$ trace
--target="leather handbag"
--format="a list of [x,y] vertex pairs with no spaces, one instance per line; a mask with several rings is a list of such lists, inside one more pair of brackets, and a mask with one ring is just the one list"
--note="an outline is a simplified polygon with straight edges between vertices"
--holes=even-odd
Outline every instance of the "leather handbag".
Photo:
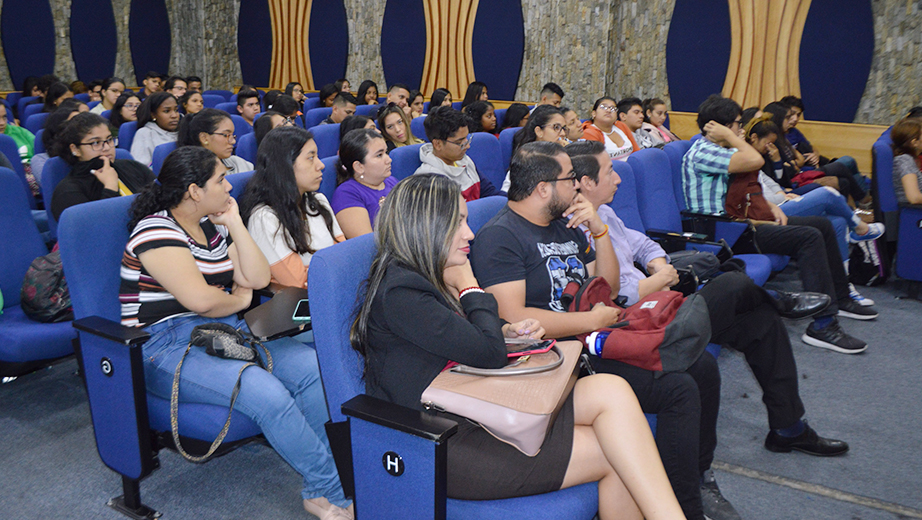
[[578,363],[582,348],[581,343],[571,341],[557,343],[549,352],[521,357],[522,361],[501,369],[478,369],[461,365],[457,365],[439,374],[422,394],[421,401],[426,408],[460,415],[478,424],[497,439],[511,445],[527,456],[537,455],[558,413],[574,387],[578,373]]

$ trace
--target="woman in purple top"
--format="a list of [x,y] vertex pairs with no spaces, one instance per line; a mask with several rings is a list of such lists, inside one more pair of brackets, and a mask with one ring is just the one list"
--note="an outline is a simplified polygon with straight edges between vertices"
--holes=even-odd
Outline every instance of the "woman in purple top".
[[367,129],[357,129],[346,134],[340,145],[337,167],[337,187],[330,202],[338,221],[347,239],[372,232],[376,216],[384,199],[398,181],[391,176],[391,160],[388,154],[385,140],[378,131]]

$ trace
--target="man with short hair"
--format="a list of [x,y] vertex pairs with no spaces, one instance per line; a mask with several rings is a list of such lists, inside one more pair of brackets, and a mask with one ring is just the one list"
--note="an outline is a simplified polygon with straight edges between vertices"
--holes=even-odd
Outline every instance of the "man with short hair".
[[505,194],[481,176],[472,159],[466,155],[472,136],[469,131],[470,119],[467,115],[449,106],[442,106],[433,108],[423,122],[429,143],[425,143],[420,148],[419,155],[422,165],[413,173],[435,173],[446,175],[460,186],[465,200],[469,201],[488,196]]
[[187,88],[189,91],[193,91],[201,93],[202,91],[202,79],[197,76],[190,76],[186,78]]
[[636,143],[641,149],[654,147],[656,143],[654,139],[642,127],[644,120],[644,116],[641,99],[634,97],[629,97],[623,99],[617,103],[617,113],[618,121],[628,128],[632,134]]
[[87,86],[89,98],[89,102],[101,101],[102,90],[102,86],[103,80],[96,79],[90,82]]
[[402,108],[407,115],[410,115],[409,98],[410,89],[407,85],[400,83],[396,83],[390,87],[386,96],[386,100],[385,104],[393,103]]
[[560,108],[562,100],[565,94],[562,88],[555,83],[549,82],[544,85],[540,93],[540,99],[536,106],[548,104]]
[[143,87],[138,94],[138,97],[142,100],[144,99],[153,93],[160,90],[161,82],[160,74],[155,71],[149,71],[146,75],[142,82]]
[[187,83],[184,78],[176,76],[172,76],[165,81],[163,85],[163,90],[170,93],[179,100],[187,91]]
[[256,117],[261,111],[259,93],[256,89],[241,89],[236,96],[237,106],[237,111],[248,124],[253,125]]
[[[763,253],[787,255],[797,260],[798,271],[805,290],[828,295],[833,300],[828,308],[817,315],[802,337],[804,343],[846,354],[854,354],[866,351],[868,344],[845,333],[838,322],[836,315],[859,320],[875,319],[879,313],[873,307],[860,305],[849,296],[849,287],[834,228],[826,217],[787,217],[776,205],[767,202],[778,225],[764,224],[758,226],[755,241]],[[764,162],[763,156],[740,136],[741,107],[734,100],[713,95],[700,105],[697,121],[703,137],[695,142],[683,158],[682,167],[686,207],[693,212],[711,214],[725,212],[725,204],[730,176],[759,170]]]
[[350,93],[345,91],[341,91],[335,96],[333,103],[331,115],[324,119],[320,124],[340,124],[345,118],[354,114],[356,109],[357,101],[355,97]]

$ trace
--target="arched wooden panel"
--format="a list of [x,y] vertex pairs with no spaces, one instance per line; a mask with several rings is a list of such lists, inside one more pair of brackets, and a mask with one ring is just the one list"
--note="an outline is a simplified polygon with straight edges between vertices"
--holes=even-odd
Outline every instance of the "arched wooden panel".
[[309,38],[310,16],[313,0],[268,0],[272,25],[272,63],[269,86],[273,88],[283,88],[289,81],[299,81],[306,90],[315,90],[311,68],[311,62],[309,50]]
[[732,45],[732,49],[722,94],[735,100],[745,107],[754,105],[763,106],[786,95],[800,95],[799,61],[800,45],[811,0],[729,0]]
[[427,46],[420,90],[430,93],[437,88],[442,87],[448,88],[458,100],[462,98],[469,83],[475,80],[472,46],[474,26],[479,0],[423,0],[425,12],[427,32]]

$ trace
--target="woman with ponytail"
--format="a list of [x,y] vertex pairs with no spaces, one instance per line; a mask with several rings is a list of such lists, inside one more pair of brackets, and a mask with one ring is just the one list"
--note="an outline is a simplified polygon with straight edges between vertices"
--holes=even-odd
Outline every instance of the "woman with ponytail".
[[324,166],[318,156],[317,146],[310,132],[300,128],[288,126],[275,129],[267,134],[259,148],[255,173],[248,183],[241,201],[241,214],[249,232],[269,262],[273,282],[289,286],[306,287],[307,273],[312,254],[346,239],[325,196],[318,192],[323,175]]
[[[166,158],[156,182],[138,196],[131,207],[130,235],[122,262],[120,294],[122,325],[144,328],[151,336],[142,348],[147,391],[168,400],[171,395],[174,372],[187,347],[193,328],[206,323],[218,322],[246,331],[247,324],[235,314],[250,306],[253,290],[267,286],[270,280],[269,264],[245,228],[225,177],[226,169],[213,153],[201,147],[190,146],[177,149]],[[273,370],[247,369],[241,378],[235,409],[259,424],[270,445],[303,477],[302,506],[310,513],[324,519],[351,519],[350,502],[345,499],[323,426],[328,417],[315,351],[292,338],[284,338],[264,343],[273,358]],[[243,362],[207,355],[203,349],[191,349],[182,365],[179,401],[228,406]]]
[[201,146],[213,152],[222,162],[227,169],[227,174],[231,174],[253,170],[253,164],[246,160],[233,154],[237,138],[233,121],[227,113],[222,110],[211,108],[206,108],[196,113],[186,115],[180,123],[177,140],[177,147],[194,146]]

